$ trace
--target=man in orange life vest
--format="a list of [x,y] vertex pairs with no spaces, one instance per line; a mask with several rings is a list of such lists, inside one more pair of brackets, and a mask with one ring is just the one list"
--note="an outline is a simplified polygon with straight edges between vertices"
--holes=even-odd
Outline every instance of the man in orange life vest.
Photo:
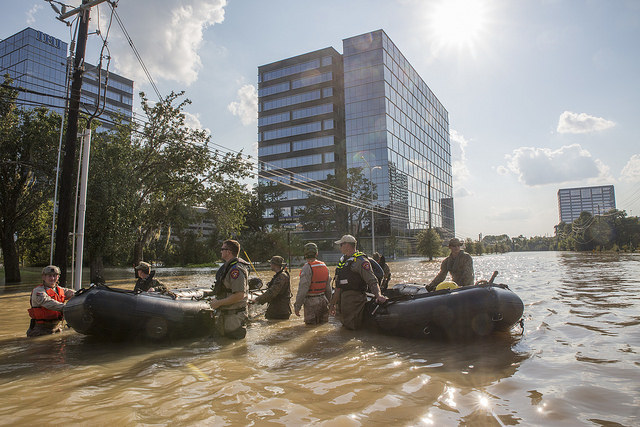
[[301,269],[298,289],[294,309],[295,314],[299,317],[301,308],[304,307],[304,322],[309,325],[325,323],[328,322],[329,312],[328,303],[332,296],[331,281],[328,269],[324,263],[316,259],[318,252],[318,246],[314,243],[307,243],[304,247],[304,256],[307,261]]
[[60,275],[60,270],[57,266],[49,265],[42,270],[42,284],[33,290],[30,299],[31,307],[28,311],[31,321],[30,326],[27,332],[27,337],[33,337],[61,332],[62,328],[63,308],[65,302],[74,296],[75,292],[70,289],[60,287],[57,283]]

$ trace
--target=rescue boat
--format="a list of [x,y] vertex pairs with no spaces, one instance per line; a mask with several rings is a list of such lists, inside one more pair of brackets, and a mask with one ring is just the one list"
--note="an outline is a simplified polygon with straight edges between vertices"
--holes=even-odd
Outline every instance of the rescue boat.
[[211,292],[210,288],[171,289],[172,295],[166,295],[154,292],[135,293],[130,290],[112,288],[105,285],[95,285],[78,291],[75,296],[66,303],[63,313],[67,324],[81,334],[113,338],[143,338],[154,340],[210,335],[214,328],[213,312],[206,298]]
[[473,286],[445,288],[428,293],[424,285],[414,284],[398,284],[384,292],[390,300],[378,306],[373,299],[366,304],[365,319],[367,326],[381,333],[416,338],[423,338],[453,340],[470,339],[487,336],[495,332],[508,331],[519,322],[523,325],[521,321],[524,308],[522,300],[507,285],[484,282]]

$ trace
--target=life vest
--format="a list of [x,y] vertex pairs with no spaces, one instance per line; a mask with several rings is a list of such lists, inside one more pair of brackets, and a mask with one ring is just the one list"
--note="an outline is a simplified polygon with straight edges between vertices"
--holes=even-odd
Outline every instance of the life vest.
[[[44,307],[31,307],[28,311],[30,317],[38,323],[44,323],[45,321],[62,320],[63,316],[63,312],[48,309]],[[53,299],[59,302],[65,302],[65,297],[64,290],[56,285],[55,288],[45,288],[45,292]]]
[[312,270],[312,274],[311,283],[307,295],[320,295],[325,293],[328,279],[329,277],[329,271],[325,264],[322,261],[316,260],[314,261],[308,262]]
[[236,258],[225,266],[220,267],[216,274],[216,278],[215,283],[213,286],[214,295],[215,295],[217,299],[222,299],[227,297],[231,293],[229,289],[225,286],[223,282],[227,275],[233,267],[239,264],[236,268],[240,268],[240,264],[241,265],[249,266],[249,263],[240,258]]
[[337,287],[344,291],[349,290],[354,290],[364,292],[367,290],[367,284],[358,272],[352,271],[351,267],[358,257],[362,257],[367,261],[369,261],[368,257],[362,252],[356,252],[346,259],[341,259],[336,269]]

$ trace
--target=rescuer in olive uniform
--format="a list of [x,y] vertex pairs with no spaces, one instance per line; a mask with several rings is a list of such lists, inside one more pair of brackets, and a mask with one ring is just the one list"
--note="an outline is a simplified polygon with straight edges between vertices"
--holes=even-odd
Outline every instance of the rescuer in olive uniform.
[[377,279],[373,272],[368,258],[364,253],[356,251],[357,240],[351,235],[345,235],[337,242],[343,255],[336,270],[336,291],[332,298],[330,306],[331,314],[336,314],[336,304],[340,313],[340,318],[344,327],[354,330],[362,327],[365,304],[367,300],[366,293],[368,288],[374,295],[377,303],[384,303],[388,299],[381,294]]
[[472,257],[461,249],[462,243],[458,238],[452,238],[449,242],[450,255],[442,261],[440,271],[430,284],[426,285],[427,290],[434,291],[439,283],[445,280],[447,273],[450,273],[453,281],[459,286],[470,286],[474,284],[474,270]]
[[219,333],[233,339],[241,339],[246,336],[247,308],[248,284],[248,262],[238,257],[240,250],[240,244],[234,240],[224,240],[221,249],[221,257],[225,262],[216,273],[216,280],[213,287],[215,298],[211,300],[210,305],[213,310],[219,309],[216,326]]
[[165,293],[167,290],[166,286],[161,282],[155,278],[155,271],[151,271],[151,264],[142,261],[135,267],[136,277],[138,277],[134,288],[134,292],[156,292]]
[[390,268],[386,262],[385,256],[377,252],[375,252],[372,256],[374,260],[378,263],[383,270],[383,277],[380,284],[381,291],[384,292],[388,287],[389,282],[391,277],[391,273]]
[[58,282],[60,274],[60,269],[54,265],[50,265],[42,269],[42,284],[35,288],[31,293],[30,302],[31,307],[28,312],[31,319],[30,326],[27,332],[27,337],[33,337],[61,332],[62,328],[63,310],[65,302],[72,298],[76,293],[72,290],[58,286]]
[[270,261],[271,270],[275,272],[273,278],[268,282],[266,291],[255,299],[255,304],[262,304],[269,303],[265,315],[267,319],[281,320],[289,319],[291,312],[290,300],[291,298],[290,275],[286,268],[285,260],[280,256],[273,256]]
[[294,309],[295,315],[300,316],[300,309],[304,306],[304,322],[309,325],[327,323],[329,314],[328,303],[332,295],[330,274],[328,269],[322,261],[317,260],[318,248],[315,243],[307,243],[304,247],[304,256],[307,261],[301,269],[298,289]]

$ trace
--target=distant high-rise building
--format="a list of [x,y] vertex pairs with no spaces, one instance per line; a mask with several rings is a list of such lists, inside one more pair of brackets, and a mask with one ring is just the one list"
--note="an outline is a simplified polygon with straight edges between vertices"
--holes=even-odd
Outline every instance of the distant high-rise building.
[[[417,231],[429,227],[440,228],[446,236],[455,236],[451,157],[448,112],[423,80],[382,29],[343,40],[343,56],[330,47],[259,67],[259,121],[258,126],[260,181],[264,183],[275,180],[297,188],[288,188],[279,200],[270,201],[265,218],[299,226],[296,210],[304,207],[309,193],[299,183],[300,178],[318,181],[319,187],[329,174],[336,176],[347,192],[347,169],[362,168],[364,178],[371,179],[375,186],[375,226],[376,248],[388,252],[395,250],[398,240],[410,240]],[[370,223],[365,223],[365,230],[355,228],[347,215],[358,208],[351,206],[337,211],[336,223],[345,224],[338,231],[359,232],[360,237],[371,236]]]
[[[23,89],[19,92],[17,103],[28,108],[43,106],[64,115],[66,91],[67,61],[67,43],[32,28],[27,28],[0,41],[0,75],[8,74],[14,81],[13,86]],[[126,120],[131,120],[133,100],[133,81],[109,71],[108,80],[105,69],[100,72],[101,85],[98,81],[98,71],[95,65],[85,64],[81,97],[81,112],[90,115],[97,110],[103,110],[103,114],[98,118],[104,128],[110,128],[113,116],[118,113]],[[105,96],[105,81],[107,84]]]
[[611,210],[616,208],[615,200],[614,185],[601,186],[558,189],[558,200],[559,216],[560,222],[571,223],[580,216],[581,213],[586,211],[594,215],[601,215]]

